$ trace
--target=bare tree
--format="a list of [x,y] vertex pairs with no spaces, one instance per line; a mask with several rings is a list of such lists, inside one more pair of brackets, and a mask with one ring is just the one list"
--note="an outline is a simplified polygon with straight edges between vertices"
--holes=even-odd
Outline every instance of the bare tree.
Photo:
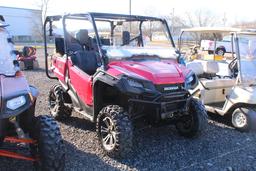
[[38,9],[39,7],[39,13],[38,11],[34,11],[33,13],[32,22],[33,25],[32,30],[33,37],[37,40],[42,41],[43,39],[43,24],[47,16],[48,7],[49,3],[50,0],[38,0],[37,3]]

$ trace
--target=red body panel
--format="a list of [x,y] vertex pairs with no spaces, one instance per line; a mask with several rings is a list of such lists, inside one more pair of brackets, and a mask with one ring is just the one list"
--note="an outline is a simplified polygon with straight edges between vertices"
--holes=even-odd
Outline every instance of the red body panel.
[[[190,71],[185,68],[185,67],[177,63],[176,60],[164,60],[160,61],[148,60],[143,61],[115,61],[109,63],[107,72],[113,76],[118,76],[123,74],[132,77],[134,77],[151,81],[156,85],[163,84],[169,84],[184,83],[186,74]],[[68,63],[65,58],[58,57],[53,59],[54,71],[55,75],[59,78],[60,81],[65,82],[65,77],[66,67],[68,67],[70,80],[73,87],[81,100],[87,105],[92,106],[93,104],[93,89],[92,84],[93,80],[93,76],[88,75],[77,67],[73,65],[70,59],[68,59]]]
[[61,57],[54,57],[52,61],[52,63],[54,67],[54,72],[56,76],[57,76],[60,81],[64,82],[65,78],[66,66],[66,59]]
[[152,81],[155,84],[168,84],[183,83],[185,78],[184,75],[184,71],[180,69],[181,67],[178,63],[172,60],[155,61],[151,60],[145,61],[124,61],[112,62],[109,64],[109,68],[107,72],[112,75],[117,76],[121,74],[125,74],[132,77],[134,76],[135,77]]
[[72,86],[73,86],[77,93],[80,99],[86,104],[91,106],[92,105],[93,105],[92,80],[92,76],[90,76],[78,68],[79,67],[74,66],[70,60],[68,60],[69,73]]

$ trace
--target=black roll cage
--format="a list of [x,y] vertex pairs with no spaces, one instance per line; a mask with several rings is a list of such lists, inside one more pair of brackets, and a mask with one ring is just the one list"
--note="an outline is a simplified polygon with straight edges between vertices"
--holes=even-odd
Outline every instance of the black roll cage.
[[[49,74],[47,44],[47,25],[49,22],[49,36],[53,36],[52,31],[53,31],[52,24],[54,21],[58,21],[62,19],[63,28],[64,34],[64,45],[65,55],[67,51],[66,39],[67,41],[67,32],[65,24],[65,20],[68,19],[82,19],[84,20],[85,18],[92,23],[95,34],[96,42],[101,61],[103,65],[103,69],[106,70],[108,60],[102,50],[102,43],[100,39],[95,21],[103,21],[110,22],[111,30],[111,37],[113,37],[115,27],[113,19],[114,20],[123,21],[127,22],[134,21],[140,21],[139,30],[140,31],[139,35],[134,38],[140,38],[141,39],[142,35],[142,23],[145,21],[159,21],[164,24],[165,27],[172,46],[175,48],[175,44],[166,20],[164,19],[159,18],[155,17],[151,17],[135,15],[116,14],[104,13],[81,13],[77,14],[68,14],[63,16],[59,15],[51,16],[47,16],[45,21],[44,24],[43,31],[44,29],[44,46],[45,60],[45,64],[46,74],[48,78],[53,79],[58,79],[57,77],[53,77]],[[143,40],[142,40],[138,40],[141,41],[141,45],[143,46]]]

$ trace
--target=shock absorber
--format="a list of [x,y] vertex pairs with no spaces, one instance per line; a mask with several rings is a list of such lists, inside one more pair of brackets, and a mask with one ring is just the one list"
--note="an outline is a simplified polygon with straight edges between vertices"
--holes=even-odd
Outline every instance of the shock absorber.
[[18,138],[24,139],[25,137],[25,133],[24,132],[19,125],[19,124],[16,119],[16,117],[12,117],[8,119],[10,120],[9,121],[14,125],[16,132],[18,136]]

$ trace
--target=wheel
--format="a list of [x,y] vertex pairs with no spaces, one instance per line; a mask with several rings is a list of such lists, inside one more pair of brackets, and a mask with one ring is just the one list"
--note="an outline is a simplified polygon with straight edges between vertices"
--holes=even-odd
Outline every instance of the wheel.
[[49,97],[48,99],[50,112],[51,116],[55,118],[57,120],[63,120],[69,118],[71,116],[72,110],[71,108],[65,105],[65,101],[63,95],[64,93],[60,85],[57,84],[52,86],[49,93]]
[[30,135],[33,139],[37,141],[37,145],[32,145],[30,146],[32,155],[36,157],[40,159],[34,163],[36,170],[40,170],[45,171],[43,170],[52,171],[60,171],[64,170],[65,162],[65,150],[62,138],[60,132],[59,127],[54,119],[48,116],[44,115],[43,116],[39,116],[35,118],[35,124],[33,129],[31,129]]
[[208,50],[208,54],[210,55],[214,53],[212,50]]
[[256,112],[254,110],[250,109],[242,108],[237,108],[232,114],[232,125],[238,130],[242,132],[248,132],[256,129]]
[[19,61],[19,64],[20,70],[25,70],[25,65],[24,61]]
[[207,121],[207,117],[208,119],[207,113],[202,103],[199,101],[195,99],[191,99],[191,101],[189,105],[189,114],[187,115],[182,116],[177,122],[176,124],[176,128],[179,134],[185,137],[192,138],[197,136],[201,134],[202,132],[206,127],[208,122]]
[[97,118],[96,128],[98,136],[100,146],[102,147],[105,153],[106,154],[112,157],[124,157],[130,153],[131,153],[133,144],[133,128],[131,120],[129,118],[127,113],[125,112],[123,108],[117,105],[111,105],[104,107],[100,112]]
[[220,56],[224,56],[225,52],[225,49],[223,48],[217,48],[215,53]]
[[33,62],[33,69],[38,69],[39,68],[39,64],[37,60],[35,59]]

